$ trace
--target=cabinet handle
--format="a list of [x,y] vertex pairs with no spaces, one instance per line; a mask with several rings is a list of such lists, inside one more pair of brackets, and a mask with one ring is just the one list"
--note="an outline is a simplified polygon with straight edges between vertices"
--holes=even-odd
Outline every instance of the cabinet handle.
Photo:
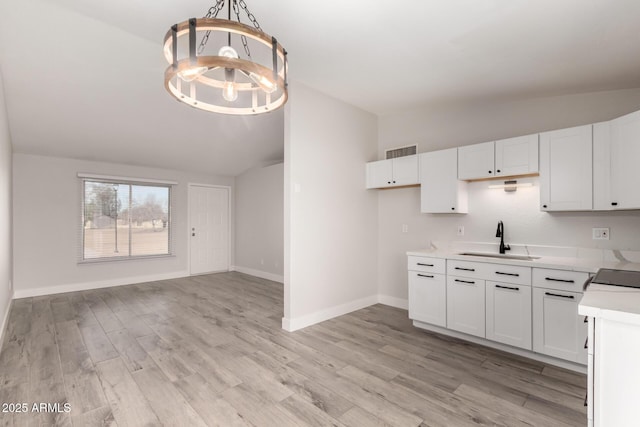
[[496,288],[498,288],[512,290],[519,291],[519,288],[517,287],[511,287],[499,285],[495,285]]
[[585,316],[584,321],[584,323],[588,323],[588,316]]
[[452,207],[451,210],[455,210],[455,207]]
[[475,281],[469,281],[457,279],[455,279],[455,282],[457,282],[469,284],[475,284]]
[[495,171],[498,173],[499,173],[502,171],[499,169]]
[[585,394],[584,406],[587,407],[588,405],[588,390]]
[[547,206],[546,204],[542,206],[544,207],[542,208],[545,208],[546,210]]
[[488,173],[491,174],[492,172],[493,171],[489,170]]
[[616,206],[619,204],[616,202],[612,202],[611,204],[612,206]]
[[430,278],[434,278],[434,276],[432,275],[417,274],[417,276],[421,277]]
[[469,268],[455,267],[456,270],[469,271],[474,272],[475,270],[476,269]]
[[433,264],[417,263],[418,266],[424,266],[431,267],[435,266]]
[[391,184],[391,181],[388,181],[388,184]]
[[510,276],[519,277],[519,274],[517,273],[508,273],[496,271],[495,274],[502,275]]
[[576,298],[572,295],[566,295],[558,294],[547,292],[545,292],[545,295],[557,297],[567,298],[569,299],[573,299]]
[[562,279],[558,279],[547,277],[545,277],[545,280],[550,281],[560,282],[567,283],[575,283],[575,281],[573,280]]
[[584,349],[587,349],[588,347],[588,336],[585,340]]
[[395,179],[393,182],[394,183],[396,183]]

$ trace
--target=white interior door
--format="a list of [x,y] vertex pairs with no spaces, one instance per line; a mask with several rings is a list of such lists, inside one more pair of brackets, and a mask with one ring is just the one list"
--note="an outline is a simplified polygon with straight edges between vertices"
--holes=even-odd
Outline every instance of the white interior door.
[[229,189],[225,188],[189,185],[189,205],[190,219],[189,223],[190,253],[190,274],[194,275],[219,271],[228,271],[229,267]]

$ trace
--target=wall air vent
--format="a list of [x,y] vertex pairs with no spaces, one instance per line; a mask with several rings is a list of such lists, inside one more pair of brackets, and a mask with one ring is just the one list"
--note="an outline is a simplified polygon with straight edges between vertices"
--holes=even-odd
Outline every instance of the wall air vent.
[[411,146],[406,146],[385,150],[385,159],[390,159],[407,156],[414,155],[417,153],[417,145],[409,145]]

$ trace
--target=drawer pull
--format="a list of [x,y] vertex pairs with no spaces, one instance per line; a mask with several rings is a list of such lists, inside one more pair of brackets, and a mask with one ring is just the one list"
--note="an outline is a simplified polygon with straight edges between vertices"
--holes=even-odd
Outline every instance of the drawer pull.
[[423,266],[432,267],[435,265],[431,264],[421,263],[417,263],[418,266]]
[[468,271],[475,272],[475,269],[471,268],[455,267],[455,271],[456,270]]
[[575,297],[572,295],[566,295],[558,294],[547,292],[545,292],[545,295],[550,296],[566,298],[570,299],[574,299]]
[[506,289],[510,290],[519,291],[519,288],[517,287],[511,287],[499,285],[495,285],[496,288]]
[[585,340],[584,349],[587,349],[588,347],[588,336]]
[[434,276],[432,275],[417,274],[417,276],[421,277],[430,278],[434,278]]
[[521,275],[517,273],[508,273],[496,271],[495,274],[502,275],[518,277]]
[[457,279],[454,280],[457,282],[469,284],[474,284],[477,282],[473,281],[469,281]]
[[545,280],[550,281],[560,282],[567,283],[575,283],[575,281],[573,280],[562,279],[558,279],[547,277],[545,277]]
[[588,316],[585,316],[584,321],[584,323],[588,323]]
[[585,395],[584,404],[585,407],[589,406],[588,405],[588,390]]

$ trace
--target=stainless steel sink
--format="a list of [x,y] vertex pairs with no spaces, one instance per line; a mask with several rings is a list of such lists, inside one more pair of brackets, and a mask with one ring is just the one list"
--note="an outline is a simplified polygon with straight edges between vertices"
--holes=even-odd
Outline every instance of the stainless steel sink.
[[483,257],[518,260],[531,261],[541,258],[540,257],[530,256],[519,255],[499,254],[492,253],[473,252],[464,252],[457,255]]

